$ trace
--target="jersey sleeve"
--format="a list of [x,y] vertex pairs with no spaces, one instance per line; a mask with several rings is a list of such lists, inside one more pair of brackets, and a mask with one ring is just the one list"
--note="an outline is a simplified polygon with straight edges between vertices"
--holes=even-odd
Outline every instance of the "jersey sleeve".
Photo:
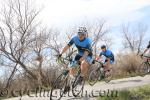
[[146,47],[149,49],[150,48],[150,44]]
[[69,46],[72,46],[74,43],[74,38],[72,38],[68,43]]
[[114,61],[114,55],[110,50],[109,54],[108,58],[109,58]]

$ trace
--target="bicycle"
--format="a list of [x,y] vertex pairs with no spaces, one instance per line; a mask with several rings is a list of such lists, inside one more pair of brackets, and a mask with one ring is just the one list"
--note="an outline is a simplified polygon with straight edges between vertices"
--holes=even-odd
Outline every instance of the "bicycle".
[[103,63],[102,62],[95,60],[93,61],[96,62],[100,65],[96,68],[97,69],[92,70],[90,74],[89,75],[88,81],[91,86],[92,86],[98,81],[104,80],[106,83],[110,82],[112,77],[112,69],[110,68],[109,70],[105,71],[104,72]]
[[[65,94],[71,90],[72,90],[72,93],[74,97],[77,97],[83,90],[84,85],[85,81],[83,80],[81,84],[79,84],[78,79],[79,81],[80,73],[81,73],[80,64],[77,63],[77,67],[75,68],[77,68],[77,72],[75,76],[75,78],[73,81],[69,76],[69,71],[68,66],[64,69],[62,73],[58,76],[54,82],[52,82],[52,86],[50,96],[50,100],[53,100],[53,92],[56,92],[53,90],[58,89],[56,90],[60,89],[59,92],[60,94],[57,100],[60,100],[64,94]],[[65,60],[69,61],[69,65],[70,64],[74,61],[72,59],[68,59],[61,57],[60,59],[59,57],[59,62],[61,63],[65,63]],[[80,85],[80,87],[78,86]],[[56,99],[56,96],[55,97]]]
[[[140,74],[140,76],[145,76],[147,74],[150,73],[150,61],[149,61],[150,60],[150,57],[149,56],[141,56],[142,59],[143,59],[143,61],[140,66],[140,65],[138,70]],[[146,60],[144,60],[144,58],[146,58]],[[143,57],[145,57],[143,58]]]

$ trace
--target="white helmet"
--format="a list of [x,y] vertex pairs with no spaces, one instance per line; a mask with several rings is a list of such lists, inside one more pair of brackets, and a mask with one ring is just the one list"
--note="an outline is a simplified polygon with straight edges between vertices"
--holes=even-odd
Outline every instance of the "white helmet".
[[79,27],[78,32],[78,33],[87,34],[87,30],[86,27]]

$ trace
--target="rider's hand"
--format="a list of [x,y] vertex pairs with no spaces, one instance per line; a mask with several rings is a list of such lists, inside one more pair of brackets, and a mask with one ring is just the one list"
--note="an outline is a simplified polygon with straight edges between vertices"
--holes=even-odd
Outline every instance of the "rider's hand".
[[57,56],[59,59],[62,55],[63,54],[58,54]]
[[99,60],[100,58],[101,57],[96,57],[95,60]]

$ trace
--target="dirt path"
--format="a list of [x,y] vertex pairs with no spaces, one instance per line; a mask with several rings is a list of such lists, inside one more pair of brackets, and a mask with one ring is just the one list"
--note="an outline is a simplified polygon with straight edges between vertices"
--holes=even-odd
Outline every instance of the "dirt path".
[[[135,77],[127,78],[115,80],[113,80],[109,83],[101,82],[96,83],[94,86],[86,85],[85,86],[84,91],[82,97],[76,98],[75,98],[70,94],[72,93],[70,93],[64,96],[66,96],[67,97],[63,97],[62,100],[74,100],[72,99],[77,100],[94,100],[96,99],[92,96],[96,96],[95,97],[100,95],[101,96],[109,96],[113,94],[115,96],[117,92],[117,90],[122,89],[126,89],[140,86],[148,84],[150,84],[150,75],[146,75],[148,76],[142,77],[139,76]],[[49,100],[49,96],[48,93],[45,92],[45,94],[41,93],[42,94],[36,94],[38,95],[32,94],[31,96],[33,97],[26,96],[13,98],[7,99],[5,100]]]

